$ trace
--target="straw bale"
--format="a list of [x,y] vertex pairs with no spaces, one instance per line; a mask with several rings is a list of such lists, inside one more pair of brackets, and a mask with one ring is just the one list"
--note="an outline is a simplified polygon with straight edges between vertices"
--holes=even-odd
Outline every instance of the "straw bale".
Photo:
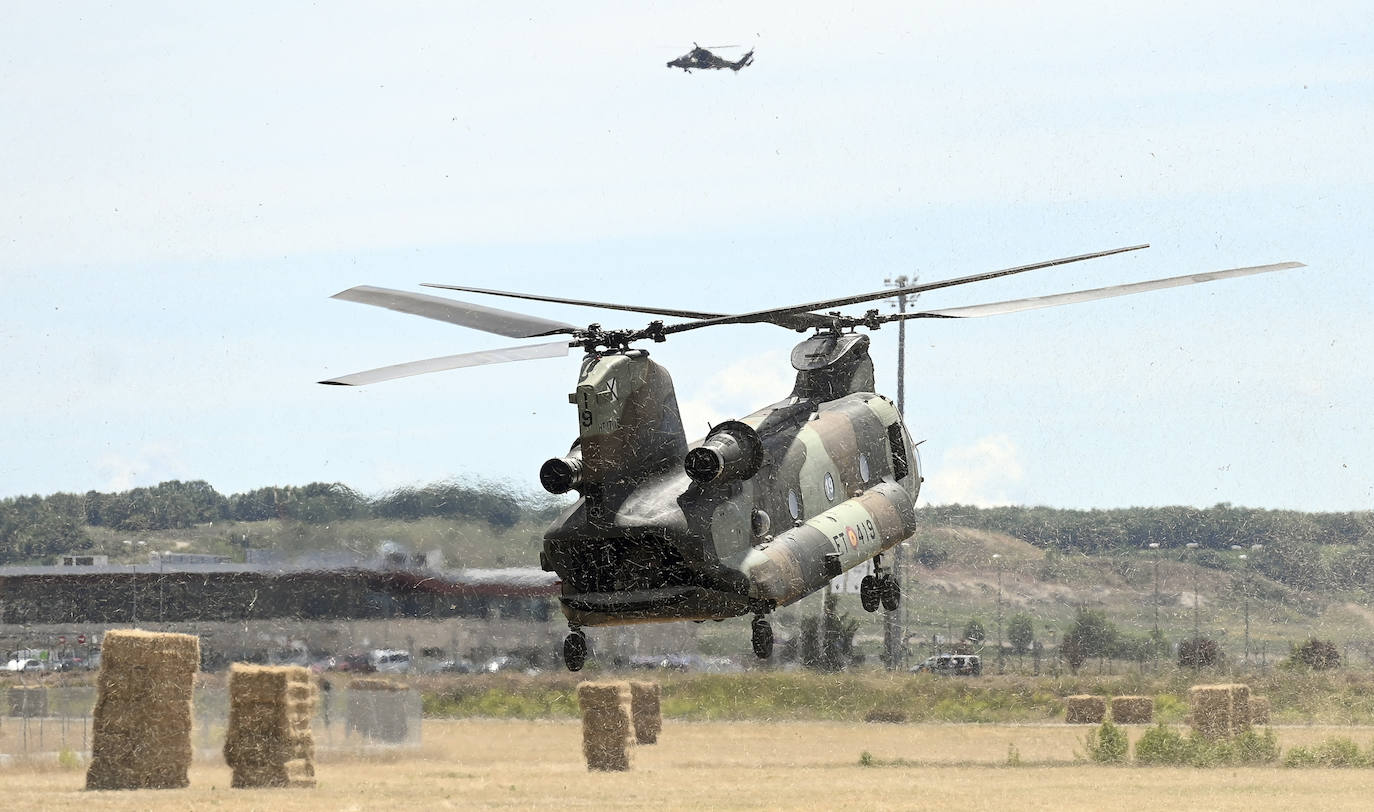
[[307,760],[290,760],[282,764],[235,768],[231,775],[231,788],[312,788],[316,786],[313,763]]
[[1147,724],[1151,722],[1153,717],[1153,699],[1148,696],[1119,696],[1111,699],[1111,717],[1113,722],[1119,724]]
[[345,729],[379,741],[398,742],[405,741],[409,734],[408,717],[408,697],[405,686],[382,679],[362,678],[351,681],[347,699]]
[[314,742],[309,722],[314,708],[314,687],[307,670],[299,667],[276,667],[236,664],[231,667],[229,683],[230,702],[229,725],[223,750],[226,761],[233,770],[232,787],[297,787],[314,786],[313,771]]
[[623,771],[630,769],[630,747],[636,743],[632,712],[632,694],[630,684],[622,682],[594,683],[585,682],[578,685],[577,692],[583,720],[583,752],[589,770]]
[[148,789],[175,789],[188,787],[189,783],[187,776],[187,764],[159,763],[155,764],[122,762],[112,759],[93,756],[87,772],[86,790]]
[[898,709],[886,708],[874,708],[865,715],[864,721],[868,723],[880,723],[901,724],[907,722],[907,716],[905,712]]
[[111,630],[104,635],[96,705],[92,727],[91,760],[87,773],[87,789],[179,788],[187,786],[187,770],[191,761],[192,692],[200,661],[198,638],[190,635],[157,633],[138,630]]
[[1251,725],[1250,690],[1248,685],[1239,683],[1227,686],[1231,693],[1231,722],[1230,731],[1231,735],[1237,735],[1248,731]]
[[355,678],[350,681],[348,688],[351,690],[358,691],[389,691],[394,692],[406,690],[405,686],[383,678]]
[[1264,696],[1251,696],[1249,701],[1250,713],[1250,720],[1252,725],[1270,725],[1271,706],[1268,697]]
[[42,685],[11,685],[8,692],[9,715],[13,717],[36,717],[48,715],[48,694],[47,687]]
[[193,718],[192,704],[188,701],[171,700],[160,704],[152,702],[134,702],[102,696],[98,697],[94,711],[93,728],[97,734],[144,736],[175,736],[179,731],[191,729]]
[[643,681],[631,681],[629,685],[631,690],[631,708],[636,742],[642,744],[655,744],[662,727],[661,704],[661,690],[658,683]]
[[161,673],[195,673],[200,667],[199,638],[193,635],[151,632],[137,629],[127,630],[109,630],[102,639],[101,654],[102,667],[108,664],[114,671],[123,671],[130,667],[142,666]]
[[1191,724],[1194,731],[1208,738],[1221,738],[1229,736],[1232,728],[1232,691],[1230,685],[1204,685],[1191,687],[1190,692]]
[[1106,702],[1102,697],[1090,695],[1073,695],[1065,698],[1066,710],[1065,722],[1069,724],[1099,724],[1105,719],[1107,707]]

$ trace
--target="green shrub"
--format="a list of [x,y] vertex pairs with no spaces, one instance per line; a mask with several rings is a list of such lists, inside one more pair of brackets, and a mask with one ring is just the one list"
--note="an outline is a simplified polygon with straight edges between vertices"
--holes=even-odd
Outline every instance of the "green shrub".
[[1271,729],[1266,728],[1263,734],[1257,734],[1253,730],[1249,730],[1235,737],[1233,741],[1237,763],[1244,765],[1255,765],[1272,764],[1278,761],[1280,753],[1277,739]]
[[1187,764],[1190,760],[1190,744],[1178,730],[1162,723],[1156,725],[1145,732],[1135,744],[1135,760],[1140,764],[1165,766]]
[[1135,759],[1138,764],[1156,766],[1182,766],[1207,767],[1272,764],[1279,759],[1279,747],[1276,738],[1270,729],[1261,734],[1249,731],[1229,739],[1210,740],[1196,735],[1185,736],[1176,729],[1161,723],[1146,731],[1135,744]]
[[1362,753],[1356,742],[1344,737],[1330,737],[1311,747],[1293,747],[1288,750],[1283,761],[1285,767],[1348,767],[1369,766],[1374,759],[1374,752],[1368,754]]
[[1129,745],[1125,731],[1108,721],[1104,721],[1100,726],[1086,735],[1084,743],[1090,759],[1094,762],[1108,764],[1121,764],[1127,760]]
[[1009,743],[1006,761],[1006,766],[1013,767],[1019,767],[1023,765],[1019,752],[1014,743]]
[[1166,724],[1182,722],[1189,710],[1188,703],[1173,694],[1160,694],[1155,697],[1155,706],[1154,717],[1156,721]]
[[1327,670],[1339,667],[1341,660],[1340,652],[1333,642],[1320,640],[1313,638],[1293,650],[1289,659],[1290,664],[1305,666],[1314,670]]

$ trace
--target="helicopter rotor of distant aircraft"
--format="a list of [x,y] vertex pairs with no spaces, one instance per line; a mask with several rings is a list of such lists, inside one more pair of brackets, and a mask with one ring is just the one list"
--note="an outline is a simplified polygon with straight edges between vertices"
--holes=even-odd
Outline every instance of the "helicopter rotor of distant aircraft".
[[[355,386],[448,369],[567,355],[573,346],[585,350],[570,402],[578,411],[578,436],[566,453],[545,462],[538,475],[542,486],[556,495],[574,491],[580,496],[546,531],[539,564],[560,577],[560,603],[570,626],[562,651],[568,669],[580,670],[590,652],[583,627],[649,622],[722,620],[751,614],[753,653],[767,659],[774,646],[768,615],[813,593],[846,571],[872,559],[875,573],[862,578],[859,601],[866,611],[899,606],[899,586],[882,556],[917,531],[915,507],[923,480],[917,449],[894,403],[877,393],[867,331],[898,320],[967,318],[999,315],[1301,267],[1296,261],[1185,275],[1032,298],[912,312],[845,314],[835,308],[893,297],[894,289],[734,314],[613,303],[425,282],[426,287],[683,319],[630,329],[588,327],[421,293],[364,286],[341,291],[335,297],[516,338],[564,336],[556,341],[426,359],[329,379],[320,383]],[[670,335],[709,327],[765,322],[799,332],[815,331],[792,349],[795,388],[782,399],[741,418],[714,425],[701,441],[687,441],[670,375],[634,342],[664,342]],[[898,291],[910,295],[1146,248],[1135,245],[910,286]]]
[[702,47],[693,42],[693,49],[686,54],[666,63],[668,68],[680,68],[685,72],[690,73],[692,69],[729,69],[736,72],[753,63],[754,48],[750,50],[739,59],[735,61],[730,61],[713,53],[712,49],[720,50],[740,47],[733,45]]

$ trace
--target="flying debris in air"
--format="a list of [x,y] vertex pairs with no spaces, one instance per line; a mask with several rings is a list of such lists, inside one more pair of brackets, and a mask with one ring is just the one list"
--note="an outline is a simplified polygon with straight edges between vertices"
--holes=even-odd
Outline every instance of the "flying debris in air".
[[[685,55],[668,62],[666,66],[670,68],[680,68],[689,73],[691,69],[730,69],[737,72],[742,68],[752,64],[754,52],[753,48],[738,60],[733,62],[716,55],[710,49],[701,47],[694,42],[694,48]],[[734,48],[739,46],[711,46],[718,49]]]

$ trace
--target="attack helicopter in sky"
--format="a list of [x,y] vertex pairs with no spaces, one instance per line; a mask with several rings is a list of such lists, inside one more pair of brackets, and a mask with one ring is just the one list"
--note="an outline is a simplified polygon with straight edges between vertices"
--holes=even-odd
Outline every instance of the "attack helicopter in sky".
[[[866,611],[897,608],[901,599],[898,582],[884,563],[884,553],[916,532],[915,507],[923,481],[917,449],[895,405],[876,390],[867,331],[904,319],[952,319],[1000,315],[1300,267],[1299,262],[1282,262],[995,303],[900,313],[847,315],[835,308],[892,297],[893,289],[737,314],[637,306],[433,283],[425,287],[662,316],[637,330],[587,327],[427,294],[366,286],[350,288],[333,297],[517,338],[562,337],[550,342],[432,358],[333,378],[320,383],[357,386],[424,373],[503,362],[564,356],[575,346],[583,351],[577,382],[568,400],[577,412],[578,435],[568,451],[543,463],[538,479],[551,494],[576,492],[579,497],[546,531],[539,564],[560,577],[560,603],[570,626],[562,650],[568,670],[581,670],[589,651],[584,627],[648,622],[722,620],[752,614],[752,649],[759,658],[768,658],[774,645],[768,615],[811,594],[845,571],[872,559],[875,571],[861,580],[860,601]],[[712,426],[704,439],[688,442],[670,375],[639,344],[706,327],[766,323],[809,334],[789,356],[796,375],[791,393],[749,415]],[[916,294],[1144,248],[1135,245],[910,286],[903,293]]]
[[[729,69],[736,72],[753,63],[753,48],[737,61],[729,61],[694,43],[693,49],[686,54],[666,63],[668,68],[680,68],[689,73],[691,69]],[[733,48],[737,46],[711,46],[717,48]]]

